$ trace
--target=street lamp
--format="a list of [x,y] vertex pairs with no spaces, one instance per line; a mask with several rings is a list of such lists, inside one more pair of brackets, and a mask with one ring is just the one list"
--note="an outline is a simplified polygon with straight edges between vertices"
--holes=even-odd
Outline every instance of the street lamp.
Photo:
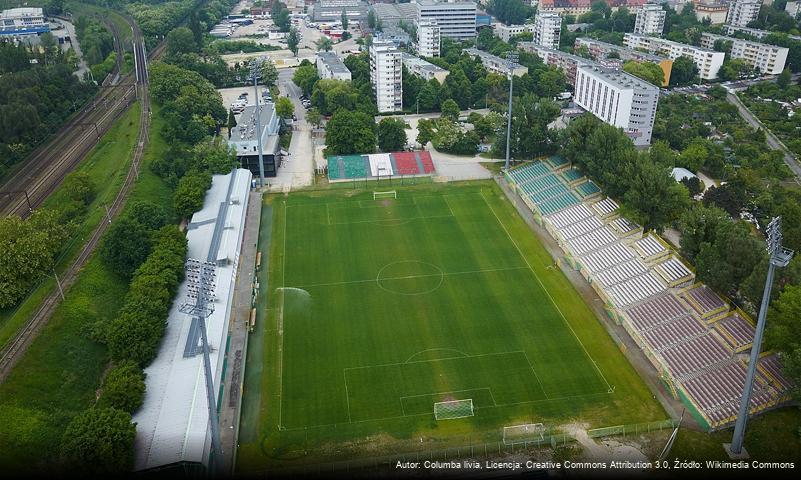
[[510,164],[510,140],[511,134],[512,112],[513,79],[513,69],[516,64],[518,59],[518,55],[516,51],[509,51],[506,55],[506,61],[507,73],[509,81],[509,97],[507,115],[507,125],[506,148],[506,154],[504,171],[508,171]]

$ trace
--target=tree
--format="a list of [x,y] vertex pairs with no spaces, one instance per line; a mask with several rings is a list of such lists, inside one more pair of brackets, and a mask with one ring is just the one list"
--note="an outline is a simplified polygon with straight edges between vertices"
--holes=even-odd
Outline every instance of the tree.
[[740,285],[751,273],[756,265],[760,263],[765,255],[762,243],[752,235],[748,224],[742,221],[722,223],[717,229],[712,243],[703,242],[696,258],[696,272],[699,280],[705,282],[711,287],[731,296],[735,295]]
[[391,152],[403,150],[407,140],[405,129],[405,123],[402,119],[396,118],[384,118],[379,122],[377,130],[378,148],[384,152]]
[[316,127],[320,126],[322,121],[322,117],[320,113],[316,108],[312,108],[307,112],[306,117],[307,122]]
[[326,155],[337,155],[367,153],[371,153],[375,150],[376,140],[376,127],[373,118],[365,113],[356,111],[350,111],[342,109],[336,112],[326,124]]
[[341,20],[342,30],[347,31],[349,27],[348,17],[344,8],[341,13]]
[[101,393],[97,406],[101,408],[108,408],[112,407],[132,414],[140,407],[143,401],[145,392],[145,375],[141,368],[133,361],[127,360],[116,365],[109,372],[105,378],[101,389]]
[[150,252],[151,244],[151,229],[127,215],[112,223],[104,237],[100,252],[101,256],[107,265],[118,274],[129,279],[133,273],[145,260]]
[[300,40],[297,29],[296,30],[294,27],[289,30],[289,34],[287,38],[287,45],[289,49],[293,54],[296,58],[298,51],[298,47]]
[[276,102],[275,109],[279,117],[285,119],[293,117],[295,106],[289,98],[285,97],[279,97]]
[[791,79],[791,73],[789,68],[785,68],[777,78],[776,82],[778,86],[782,89],[784,89],[788,87],[790,83]]
[[698,74],[698,69],[691,57],[685,56],[681,56],[674,60],[671,70],[670,83],[671,86],[679,86],[692,83],[694,79]]
[[174,193],[174,209],[179,218],[189,218],[195,212],[202,208],[206,192],[211,185],[211,175],[206,172],[190,172],[180,179]]
[[320,78],[316,69],[311,63],[307,62],[303,65],[303,61],[293,75],[293,82],[302,90],[305,95],[310,95],[314,86]]
[[274,85],[278,78],[278,72],[273,62],[269,59],[266,59],[260,63],[260,68],[261,80],[262,84],[269,88]]
[[161,205],[148,201],[135,201],[128,204],[126,217],[142,225],[151,231],[157,231],[168,223],[168,219],[165,210]]
[[458,121],[460,113],[459,105],[452,99],[448,99],[443,102],[441,106],[441,118],[448,118],[454,121]]
[[625,62],[623,65],[623,70],[644,80],[658,87],[662,87],[664,83],[664,73],[660,66],[654,63],[648,62],[642,62],[630,60]]
[[368,13],[367,20],[368,28],[371,30],[375,30],[377,26],[377,18],[375,13],[373,9],[370,9]]
[[229,139],[233,130],[237,125],[234,112],[230,110],[229,111],[227,125],[229,137]]
[[681,213],[689,207],[690,201],[687,190],[683,185],[676,183],[666,167],[658,166],[646,158],[642,158],[634,164],[634,174],[629,179],[629,187],[624,196],[625,205],[633,211],[635,220],[642,224],[645,230],[655,230],[660,231]]
[[427,119],[420,119],[417,126],[418,128],[418,135],[416,140],[423,148],[433,139],[434,135],[432,121]]
[[698,172],[704,165],[706,159],[709,154],[706,147],[704,138],[696,137],[682,152],[679,158],[679,165],[684,167],[693,172]]
[[63,190],[67,192],[67,196],[70,200],[79,202],[85,206],[90,204],[96,195],[96,187],[91,177],[85,172],[72,172],[66,176],[62,185]]
[[719,227],[723,224],[731,221],[726,212],[716,207],[697,205],[692,208],[685,210],[681,215],[679,222],[679,230],[681,234],[680,246],[681,254],[689,260],[693,261],[700,250],[703,243],[710,243],[714,241],[715,235]]
[[331,39],[325,36],[323,36],[314,43],[318,51],[330,51],[333,47],[333,43]]
[[61,459],[69,472],[90,476],[122,475],[132,471],[134,457],[133,446],[136,430],[129,413],[113,408],[90,408],[72,419],[65,430],[61,443]]
[[196,44],[194,35],[190,29],[186,27],[179,27],[172,30],[167,34],[166,45],[166,52],[168,57],[175,57],[182,54],[198,52],[198,45]]

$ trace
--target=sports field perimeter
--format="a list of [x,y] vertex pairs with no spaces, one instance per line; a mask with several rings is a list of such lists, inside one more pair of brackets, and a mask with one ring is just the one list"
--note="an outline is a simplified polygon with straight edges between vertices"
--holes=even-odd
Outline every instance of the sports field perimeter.
[[[262,271],[259,326],[249,341],[238,465],[244,471],[286,465],[320,462],[418,449],[422,440],[429,447],[500,441],[503,426],[542,422],[551,427],[574,421],[603,426],[663,419],[666,415],[595,317],[493,181],[395,188],[398,198],[373,199],[373,191],[304,192],[267,198],[261,238],[271,237],[269,271]],[[436,420],[434,403],[469,399],[473,409],[459,412],[465,418]]]

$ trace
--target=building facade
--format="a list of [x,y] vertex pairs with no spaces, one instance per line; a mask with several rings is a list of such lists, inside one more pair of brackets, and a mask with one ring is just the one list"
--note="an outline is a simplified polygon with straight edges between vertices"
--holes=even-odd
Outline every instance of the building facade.
[[[758,39],[762,39],[774,32],[769,31],[745,27],[739,27],[726,24],[728,25],[724,25],[724,30],[727,35],[732,35],[736,32],[741,32],[749,35]],[[791,35],[786,36],[792,40],[801,41],[801,36]]]
[[462,1],[446,2],[431,0],[417,0],[417,23],[428,21],[435,21],[440,29],[441,36],[461,41],[474,39],[476,35],[476,3],[469,1]]
[[435,21],[428,20],[426,21],[419,22],[417,26],[417,54],[424,57],[439,57],[440,53],[441,37],[440,28]]
[[316,53],[316,65],[320,79],[331,79],[349,81],[352,79],[350,71],[335,52],[326,52],[322,51]]
[[[249,170],[257,177],[260,173],[258,157],[258,138],[256,116],[256,105],[247,105],[240,115],[237,124],[230,132],[228,143],[234,148],[241,167]],[[259,121],[262,149],[264,172],[265,177],[276,177],[280,160],[280,145],[279,138],[280,120],[275,111],[275,106],[273,102],[259,103]]]
[[733,0],[729,5],[726,23],[734,26],[745,27],[751,22],[757,19],[762,4],[762,0]]
[[528,72],[528,68],[518,63],[512,63],[510,68],[509,62],[505,59],[474,48],[468,48],[463,51],[475,58],[475,57],[479,58],[483,65],[489,72],[504,75],[509,75],[510,72],[513,76],[520,76],[524,75]]
[[379,113],[392,112],[402,110],[402,55],[393,42],[379,38],[374,40],[370,48],[370,68],[371,80]]
[[644,147],[650,145],[659,94],[659,88],[634,76],[624,72],[597,66],[582,65],[577,67],[574,99],[577,104],[606,123],[621,128],[632,140],[636,146]]
[[731,42],[730,58],[744,60],[753,67],[763,73],[770,74],[780,74],[785,67],[789,50],[788,48],[771,45],[748,40],[741,39],[708,33],[704,33],[701,37],[701,46],[708,48],[714,48],[715,42],[720,41]]
[[368,4],[361,0],[348,0],[339,5],[327,2],[326,4],[319,2],[312,7],[312,17],[315,22],[322,22],[337,23],[341,21],[343,11],[348,19],[353,22],[361,22],[366,21],[369,8]]
[[703,21],[707,18],[711,24],[716,25],[725,23],[728,11],[728,7],[726,5],[718,3],[699,3],[695,5],[695,14],[698,21]]
[[407,70],[412,74],[420,77],[428,81],[435,78],[441,85],[445,80],[450,72],[446,69],[442,68],[423,59],[403,52],[402,57],[402,61]]
[[505,25],[501,23],[494,25],[495,35],[505,42],[509,42],[514,36],[527,32],[533,32],[534,28],[534,24],[516,25]]
[[661,36],[664,28],[666,13],[660,4],[647,4],[642,6],[637,13],[635,22],[634,33],[646,35],[652,35]]
[[536,55],[542,59],[544,63],[554,66],[563,70],[567,81],[571,86],[575,86],[577,69],[580,66],[585,65],[592,66],[598,64],[592,60],[582,57],[558,50],[538,45],[532,42],[519,42],[518,47],[523,50]]
[[693,59],[693,61],[697,67],[701,79],[708,80],[717,78],[718,73],[723,63],[725,56],[724,52],[717,52],[707,48],[684,44],[660,38],[626,33],[624,37],[624,44],[631,49],[639,49],[675,60],[683,55]]
[[575,42],[575,49],[586,48],[590,56],[597,61],[606,61],[610,59],[610,56],[616,56],[620,61],[624,62],[630,60],[641,62],[647,62],[656,64],[663,70],[664,80],[662,86],[668,86],[672,69],[673,60],[669,58],[640,51],[604,42],[586,37],[578,37]]
[[16,36],[39,35],[50,31],[49,23],[45,21],[42,8],[15,8],[1,11],[0,14],[0,38],[7,36]]
[[787,2],[785,8],[785,12],[789,14],[792,18],[798,19],[801,14],[801,1],[793,1],[791,2]]
[[559,45],[561,30],[561,16],[555,12],[538,12],[536,15],[533,28],[533,42],[539,45],[550,48],[558,49]]

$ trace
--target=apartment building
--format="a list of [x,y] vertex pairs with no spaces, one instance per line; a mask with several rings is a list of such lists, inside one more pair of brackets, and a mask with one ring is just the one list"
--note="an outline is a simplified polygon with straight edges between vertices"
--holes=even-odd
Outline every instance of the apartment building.
[[722,52],[717,52],[708,48],[694,46],[655,37],[626,33],[624,37],[624,44],[631,49],[640,49],[652,53],[667,57],[674,60],[682,56],[686,56],[692,59],[698,69],[700,78],[706,80],[716,79],[723,62],[726,55]]
[[577,104],[606,123],[621,128],[632,140],[636,146],[644,147],[650,145],[659,94],[659,88],[630,74],[617,70],[588,65],[581,65],[577,67],[574,99]]
[[420,77],[428,81],[435,79],[441,84],[443,83],[449,74],[448,70],[433,64],[421,58],[406,53],[402,53],[402,61],[407,70],[412,74]]
[[482,64],[489,72],[504,75],[509,75],[510,72],[513,76],[521,76],[528,73],[528,68],[518,63],[514,62],[510,66],[508,61],[505,59],[474,48],[468,48],[463,51],[473,57],[478,57],[482,63]]
[[788,48],[782,47],[746,40],[709,33],[704,33],[701,37],[701,46],[708,48],[714,48],[715,42],[720,41],[731,42],[730,58],[737,59],[743,59],[751,66],[763,73],[770,74],[780,74],[785,67],[789,50]]
[[[770,34],[776,32],[745,27],[739,27],[731,25],[724,25],[724,30],[727,35],[732,35],[736,32],[741,32],[749,35],[756,38],[760,39],[764,38]],[[801,36],[793,35],[787,35],[787,37],[793,40],[801,41]]]
[[461,41],[474,39],[476,35],[476,3],[471,1],[459,1],[447,2],[431,0],[417,0],[417,24],[426,21],[435,21],[439,27],[441,36],[455,39]]
[[400,51],[392,41],[376,38],[370,48],[370,67],[371,81],[375,95],[377,107],[379,113],[398,111],[402,110],[402,56]]
[[762,0],[733,0],[729,5],[726,23],[734,26],[745,27],[751,22],[757,19],[762,2]]
[[539,45],[551,48],[558,49],[559,45],[561,30],[561,16],[555,12],[538,12],[536,15],[533,28],[533,42]]
[[567,81],[571,86],[575,86],[577,67],[584,65],[592,66],[597,65],[596,61],[558,50],[538,45],[532,42],[519,42],[518,47],[527,52],[535,54],[542,59],[544,63],[554,66],[563,70]]
[[534,24],[516,25],[506,25],[499,23],[494,26],[494,31],[495,35],[505,42],[509,42],[511,38],[517,35],[527,32],[533,32],[534,28]]
[[616,45],[586,37],[578,37],[575,42],[575,49],[585,47],[593,60],[600,61],[608,61],[611,57],[615,57],[622,62],[631,60],[641,62],[647,62],[659,65],[663,72],[664,76],[664,81],[662,86],[668,86],[672,70],[673,60],[667,57],[652,54]]
[[316,65],[320,79],[331,79],[349,81],[352,79],[351,73],[344,63],[335,52],[328,52],[322,51],[316,53]]
[[694,6],[695,14],[698,21],[703,21],[707,18],[712,25],[725,24],[728,11],[728,6],[724,4],[711,2],[709,3],[696,3]]
[[436,21],[420,21],[417,26],[417,54],[424,57],[437,57],[440,55],[441,35],[440,29]]
[[664,28],[666,13],[660,4],[644,4],[637,13],[635,22],[634,33],[639,34],[661,36]]

